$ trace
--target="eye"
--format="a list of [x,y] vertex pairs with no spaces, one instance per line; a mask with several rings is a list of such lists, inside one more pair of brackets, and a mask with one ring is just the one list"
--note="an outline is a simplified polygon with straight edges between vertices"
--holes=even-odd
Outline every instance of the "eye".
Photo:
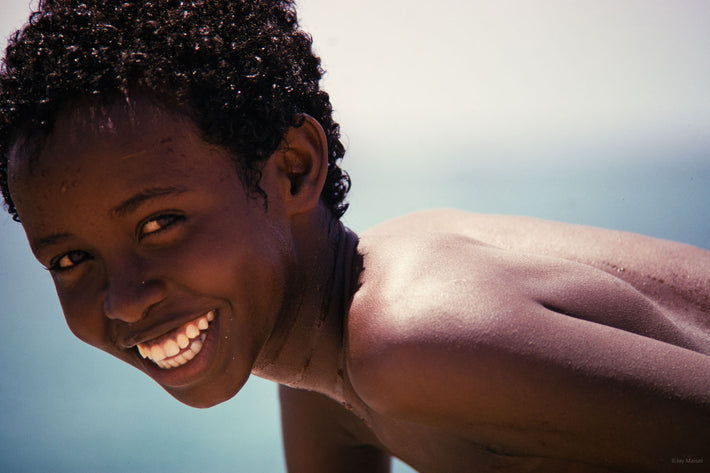
[[162,231],[174,224],[184,219],[184,216],[175,214],[166,214],[147,220],[141,225],[138,234],[140,240],[145,237]]
[[91,256],[86,252],[79,250],[73,250],[55,257],[50,263],[49,268],[50,271],[62,271],[70,269],[87,260],[91,259]]

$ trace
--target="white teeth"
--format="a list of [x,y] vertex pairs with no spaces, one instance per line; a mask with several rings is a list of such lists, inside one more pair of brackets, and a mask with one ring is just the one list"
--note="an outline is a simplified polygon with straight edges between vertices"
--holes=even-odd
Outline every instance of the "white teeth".
[[177,343],[180,349],[188,348],[186,347],[190,344],[190,340],[186,334],[180,333],[177,338]]
[[187,337],[191,339],[195,338],[199,335],[199,331],[198,327],[191,323],[186,328],[186,329],[185,333]]
[[176,355],[180,352],[180,348],[177,342],[173,340],[168,340],[163,346],[163,348],[167,357],[172,357]]
[[151,349],[151,354],[150,358],[154,361],[161,361],[165,358],[165,354],[163,350],[160,345],[155,344]]
[[201,330],[205,330],[208,328],[209,324],[209,323],[206,317],[203,317],[198,320],[198,329]]
[[209,323],[215,319],[215,315],[214,311],[210,311],[196,320],[188,323],[183,326],[174,338],[169,338],[163,342],[145,343],[141,343],[137,344],[137,348],[140,354],[143,358],[148,358],[161,368],[166,369],[174,368],[182,365],[193,359],[200,351],[207,336],[205,332],[209,327]]

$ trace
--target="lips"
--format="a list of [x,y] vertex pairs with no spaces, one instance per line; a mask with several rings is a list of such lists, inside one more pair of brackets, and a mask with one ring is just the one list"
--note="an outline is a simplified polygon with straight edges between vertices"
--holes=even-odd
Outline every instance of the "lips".
[[211,323],[215,318],[215,311],[210,311],[205,314],[162,336],[155,339],[137,344],[137,349],[142,357],[150,360],[159,367],[165,369],[172,369],[187,364],[201,351]]

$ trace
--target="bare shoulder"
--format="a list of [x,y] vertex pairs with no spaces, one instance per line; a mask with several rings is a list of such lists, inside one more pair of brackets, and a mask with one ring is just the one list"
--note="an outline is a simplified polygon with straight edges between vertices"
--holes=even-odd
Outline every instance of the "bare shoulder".
[[[612,436],[621,446],[626,438],[642,437],[653,455],[692,440],[690,432],[706,434],[710,413],[710,345],[702,330],[680,330],[674,314],[650,295],[661,290],[628,277],[635,269],[620,271],[593,264],[595,252],[624,261],[624,239],[664,249],[676,257],[662,269],[696,285],[699,295],[677,294],[673,302],[707,322],[708,268],[689,260],[686,251],[707,259],[705,251],[639,236],[521,219],[522,233],[513,220],[443,211],[406,217],[364,233],[360,238],[364,264],[360,288],[353,300],[347,326],[348,370],[353,386],[365,403],[381,414],[454,431],[472,440],[509,446],[511,452],[541,455],[563,452],[573,458],[591,458],[610,448],[601,433],[605,425],[628,424]],[[643,419],[625,407],[640,402],[646,405]],[[661,269],[641,261],[638,272]],[[680,419],[685,431],[664,419]],[[571,445],[568,439],[576,436],[587,441]],[[561,242],[558,247],[543,240],[554,240],[557,234]],[[617,451],[619,462],[633,461]],[[617,419],[605,418],[613,412]]]
[[548,257],[582,264],[605,272],[629,284],[660,306],[682,325],[690,325],[710,334],[710,251],[689,245],[632,233],[525,217],[475,214],[455,210],[445,209],[426,211],[404,216],[385,223],[365,233],[364,237],[383,238],[399,235],[419,235],[443,232],[464,236],[493,247],[521,254]]
[[[682,326],[703,345],[710,332],[710,252],[697,247],[631,233],[522,217],[473,214],[455,210],[432,210],[409,215],[385,223],[362,234],[360,247],[365,259],[364,284],[356,299],[362,305],[362,327],[387,330],[408,337],[423,324],[433,323],[442,330],[459,323],[471,328],[495,320],[510,320],[505,314],[520,313],[522,304],[528,312],[540,306],[557,309],[584,319],[686,346],[683,333],[673,332],[673,324]],[[615,314],[613,298],[624,301],[626,313]],[[426,333],[438,333],[427,326]],[[604,318],[603,308],[611,315]]]
[[353,301],[348,321],[349,370],[352,381],[368,403],[384,410],[405,407],[407,403],[403,398],[396,398],[397,386],[404,386],[399,377],[413,379],[417,373],[428,377],[427,383],[438,384],[431,377],[444,377],[464,367],[468,362],[469,349],[498,323],[509,323],[531,300],[523,285],[527,256],[496,248],[461,234],[448,232],[421,232],[399,233],[366,234],[362,236],[360,246],[364,259],[364,268],[361,278],[362,285]]
[[355,297],[351,321],[353,354],[365,353],[359,349],[376,343],[404,347],[416,340],[428,346],[448,346],[453,337],[475,339],[479,334],[502,330],[500,324],[520,323],[534,314],[552,311],[710,354],[710,252],[692,246],[630,233],[523,217],[472,214],[455,210],[432,210],[401,217],[362,233],[360,247],[364,257],[363,287]]

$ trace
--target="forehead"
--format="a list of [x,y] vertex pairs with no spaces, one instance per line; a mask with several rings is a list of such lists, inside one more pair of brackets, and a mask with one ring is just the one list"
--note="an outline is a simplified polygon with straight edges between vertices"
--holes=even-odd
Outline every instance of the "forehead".
[[16,145],[10,155],[9,165],[21,170],[27,164],[31,170],[37,167],[50,167],[58,163],[66,164],[69,160],[67,154],[76,155],[91,153],[98,156],[112,150],[116,152],[148,147],[177,138],[183,140],[199,140],[199,134],[193,122],[183,114],[172,112],[144,100],[118,102],[108,106],[85,104],[74,107],[66,107],[57,114],[52,132],[44,138],[31,136],[23,142],[23,146]]
[[59,114],[53,131],[42,144],[41,149],[33,156],[17,145],[9,157],[9,187],[21,219],[27,230],[27,224],[36,224],[38,220],[48,220],[68,207],[78,210],[104,202],[108,205],[132,192],[148,187],[163,187],[195,183],[235,168],[225,150],[202,140],[194,123],[183,115],[172,113],[154,105],[139,102],[128,105],[117,105],[106,109],[84,106]]

